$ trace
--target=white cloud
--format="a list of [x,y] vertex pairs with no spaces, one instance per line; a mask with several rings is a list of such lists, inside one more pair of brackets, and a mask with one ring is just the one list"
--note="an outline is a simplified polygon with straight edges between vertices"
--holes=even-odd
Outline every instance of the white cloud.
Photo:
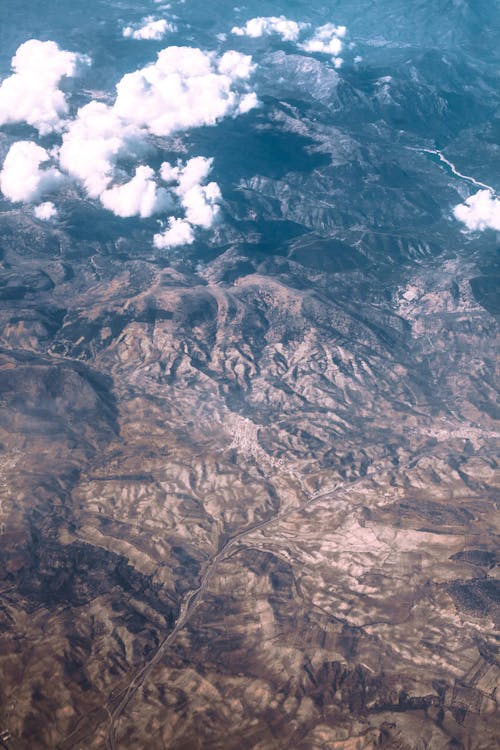
[[157,187],[154,170],[148,166],[138,166],[134,177],[125,184],[116,186],[103,192],[100,197],[103,206],[118,216],[123,217],[139,216],[145,218],[172,208],[173,203],[171,195],[165,188]]
[[171,209],[174,198],[185,212],[182,225],[174,224],[167,231],[167,239],[160,242],[175,243],[181,237],[191,238],[194,226],[208,228],[212,226],[219,211],[221,193],[217,183],[204,184],[212,167],[212,160],[204,157],[195,157],[183,165],[173,166],[164,161],[159,172],[163,181],[171,184],[171,188],[158,187],[153,170],[146,166],[138,167],[134,177],[124,184],[114,185],[117,161],[136,157],[147,148],[146,135],[150,133],[167,135],[178,129],[213,123],[220,117],[251,109],[257,102],[254,92],[232,90],[233,82],[246,82],[253,70],[250,57],[231,51],[220,57],[191,48],[168,48],[159,53],[157,63],[134,73],[125,75],[117,85],[117,98],[113,107],[94,101],[80,109],[64,135],[60,153],[60,163],[63,168],[82,182],[89,196],[100,199],[104,207],[123,217],[137,215],[145,217]]
[[41,165],[50,160],[50,154],[43,148],[31,141],[19,141],[12,144],[6,156],[0,176],[0,188],[5,197],[14,202],[34,202],[39,200],[43,195],[56,190],[61,186],[65,178],[58,169],[52,166],[40,168]]
[[87,57],[60,49],[54,41],[43,42],[32,38],[21,45],[12,59],[13,75],[5,79],[0,86],[0,124],[25,122],[36,128],[41,135],[62,129],[65,115],[69,112],[65,94],[58,88],[62,77],[72,77],[76,75],[80,66],[89,62]]
[[172,32],[176,31],[175,25],[168,22],[164,19],[155,20],[154,16],[148,16],[142,20],[140,24],[133,26],[127,26],[122,29],[122,33],[124,37],[139,40],[161,40],[167,32]]
[[193,229],[190,223],[184,219],[171,217],[169,220],[169,228],[162,233],[158,233],[154,235],[153,240],[155,247],[159,249],[165,249],[183,245],[188,245],[194,243],[194,234]]
[[[212,168],[213,160],[205,157],[194,157],[183,164],[179,161],[176,167],[167,162],[163,162],[160,169],[160,177],[169,187],[159,187],[154,170],[147,166],[139,166],[133,178],[124,184],[115,186],[102,192],[100,199],[104,207],[121,217],[140,216],[144,218],[160,213],[171,211],[175,208],[184,210],[183,224],[173,223],[166,232],[167,243],[164,247],[191,243],[194,239],[194,227],[201,227],[205,229],[212,227],[220,209],[219,204],[222,198],[219,187],[214,181],[204,185]],[[181,242],[181,238],[187,238],[187,242]],[[155,239],[155,245],[159,242],[165,241]]]
[[219,203],[222,197],[219,187],[215,182],[211,182],[207,185],[202,184],[207,178],[212,168],[213,160],[203,157],[195,157],[187,161],[184,167],[180,166],[173,167],[167,162],[162,163],[161,172],[162,177],[167,183],[177,179],[178,185],[174,191],[180,198],[180,202],[186,213],[186,219],[193,225],[208,229],[212,226],[219,211]]
[[168,175],[175,172],[178,183],[177,193],[181,196],[195,186],[201,184],[208,176],[212,168],[213,163],[213,159],[200,156],[201,157],[195,157],[187,161],[184,167],[178,165],[177,168],[172,168],[168,162],[163,163],[161,169],[162,177],[169,181]]
[[301,30],[309,26],[309,24],[289,20],[282,15],[278,17],[256,17],[248,20],[243,27],[233,27],[231,33],[240,36],[246,36],[254,38],[276,34],[282,37],[283,41],[297,41],[299,37]]
[[222,197],[219,187],[214,181],[205,186],[198,185],[191,188],[183,197],[181,203],[186,212],[186,218],[192,225],[202,227],[206,229],[211,228],[219,211],[218,204]]
[[101,102],[92,101],[80,109],[64,135],[60,153],[60,164],[63,169],[83,183],[86,191],[90,197],[97,198],[108,187],[114,176],[116,161],[121,157],[138,157],[146,151],[143,132],[133,124],[128,124],[114,112],[112,108]]
[[217,68],[219,73],[228,77],[233,81],[240,79],[248,79],[251,75],[255,67],[250,56],[244,55],[233,50],[229,50],[223,54],[217,63]]
[[[159,52],[156,62],[122,77],[116,87],[116,98],[114,104],[92,101],[80,108],[72,120],[63,121],[60,117],[68,111],[63,93],[53,88],[59,96],[56,115],[46,115],[41,133],[60,129],[62,133],[60,146],[54,147],[50,153],[33,142],[18,142],[11,147],[0,174],[0,189],[12,201],[38,202],[44,193],[57,189],[69,175],[82,186],[90,198],[99,199],[104,207],[120,217],[139,216],[145,218],[155,214],[182,213],[180,217],[170,217],[168,227],[153,238],[156,247],[171,247],[194,242],[196,226],[207,229],[213,225],[220,210],[221,192],[216,182],[206,183],[212,167],[212,159],[199,156],[174,166],[164,161],[158,176],[144,161],[151,149],[149,135],[165,136],[195,127],[212,125],[224,117],[238,115],[258,106],[257,96],[248,83],[254,69],[251,57],[231,50],[220,56],[190,47],[168,47]],[[36,42],[33,50],[43,58],[51,51],[55,57],[46,68],[44,81],[59,83],[62,75],[74,74],[80,58],[72,53],[61,52],[55,43]],[[24,57],[30,43],[19,47],[13,79],[30,68]],[[48,202],[34,208],[35,216],[43,219],[52,217],[57,208]],[[19,113],[19,121],[35,122],[33,111]],[[51,164],[41,168],[51,157],[65,174]],[[131,168],[140,162],[131,178]]]
[[148,129],[153,134],[163,136],[179,131],[207,125],[213,125],[224,117],[238,114],[256,103],[255,97],[250,101],[245,96],[247,89],[242,85],[250,76],[253,69],[251,58],[236,52],[226,53],[219,61],[214,55],[195,48],[173,46],[160,50],[156,63],[124,76],[117,85],[117,96],[113,109],[115,113],[126,121]]
[[[90,198],[97,198],[110,187],[115,177],[117,163],[120,159],[135,160],[143,158],[148,149],[146,139],[148,133],[165,136],[177,131],[204,125],[212,125],[225,116],[234,116],[250,110],[258,104],[256,94],[248,89],[248,81],[254,68],[250,57],[230,50],[220,57],[196,48],[182,47],[168,47],[159,53],[156,63],[124,76],[117,85],[117,95],[114,105],[93,101],[81,108],[72,121],[64,123],[59,117],[68,111],[63,93],[55,87],[63,75],[73,75],[82,57],[59,49],[55,43],[32,40],[20,46],[12,63],[16,73],[4,82],[0,99],[0,117],[3,105],[9,112],[2,121],[13,121],[14,115],[10,114],[12,89],[23,98],[23,105],[15,109],[16,120],[39,124],[40,133],[65,126],[59,158],[61,168],[82,183]],[[124,194],[120,185],[120,193],[106,196],[106,201],[113,201]],[[52,84],[53,100],[46,98],[49,80]],[[40,99],[38,111],[34,109],[36,95]],[[39,67],[44,75],[34,76]],[[130,192],[138,185],[133,181]],[[25,87],[31,87],[27,97]],[[39,86],[41,76],[45,85]]]
[[36,217],[41,220],[49,220],[56,217],[58,212],[55,206],[52,202],[45,202],[40,204],[34,208],[34,213]]
[[[236,26],[231,29],[232,33],[239,36],[246,36],[254,38],[276,34],[280,36],[285,41],[298,42],[300,36],[305,29],[310,28],[310,24],[292,21],[283,16],[273,17],[256,17],[247,21],[245,25],[240,27]],[[310,37],[298,45],[304,52],[328,54],[332,56],[332,62],[336,68],[340,68],[344,60],[339,56],[343,48],[342,40],[346,33],[346,27],[328,23],[317,28]]]
[[346,35],[346,26],[337,26],[331,23],[328,23],[318,28],[317,28],[313,36],[300,45],[304,51],[315,53],[329,54],[337,58],[343,48],[342,38]]
[[202,157],[195,157],[187,161],[185,165],[179,163],[174,167],[169,162],[165,162],[161,165],[160,172],[162,179],[168,184],[177,182],[177,186],[172,187],[172,192],[178,197],[180,204],[185,211],[185,219],[190,225],[202,227],[206,229],[212,227],[219,211],[219,204],[222,198],[219,186],[214,182],[203,185],[212,169],[213,159]]
[[457,219],[465,224],[470,231],[482,231],[486,229],[492,229],[500,232],[500,200],[491,190],[485,189],[479,191],[467,199],[464,204],[457,205],[453,210],[454,215]]

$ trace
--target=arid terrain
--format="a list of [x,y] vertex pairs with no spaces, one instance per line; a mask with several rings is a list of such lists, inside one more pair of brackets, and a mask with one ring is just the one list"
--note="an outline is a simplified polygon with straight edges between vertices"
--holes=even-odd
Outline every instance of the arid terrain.
[[12,750],[172,749],[177,750],[366,750],[373,748],[494,750],[498,739],[499,622],[497,452],[496,303],[491,284],[497,270],[473,253],[433,253],[425,243],[401,243],[374,267],[369,237],[347,265],[335,267],[318,239],[314,255],[302,239],[289,239],[287,253],[275,256],[232,244],[201,264],[189,253],[167,259],[135,253],[133,236],[113,248],[97,241],[70,242],[62,229],[44,227],[20,211],[3,214],[0,330],[1,465],[0,729],[10,734],[4,745]]

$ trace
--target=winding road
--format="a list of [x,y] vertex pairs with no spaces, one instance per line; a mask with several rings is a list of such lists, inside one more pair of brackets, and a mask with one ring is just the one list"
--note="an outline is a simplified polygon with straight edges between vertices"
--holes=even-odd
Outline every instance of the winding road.
[[111,713],[106,738],[106,750],[117,750],[116,730],[118,721],[136,692],[146,680],[153,669],[161,660],[175,639],[180,630],[186,625],[197,608],[218,563],[226,558],[242,540],[261,529],[267,528],[293,514],[301,511],[317,500],[326,496],[335,494],[349,487],[350,488],[364,481],[369,477],[380,473],[382,466],[353,481],[338,483],[325,488],[309,495],[306,501],[296,506],[288,506],[270,518],[251,525],[230,538],[210,561],[202,577],[198,587],[188,592],[182,603],[179,615],[173,628],[158,647],[149,661],[133,676],[120,701]]

